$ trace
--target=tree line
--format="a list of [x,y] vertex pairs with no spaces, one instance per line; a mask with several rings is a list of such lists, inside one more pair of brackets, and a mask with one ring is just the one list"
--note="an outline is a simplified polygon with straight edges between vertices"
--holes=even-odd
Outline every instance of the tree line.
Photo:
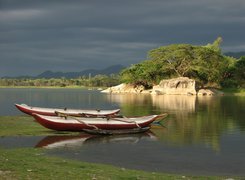
[[70,79],[66,78],[36,78],[38,79],[30,78],[16,78],[12,79],[8,78],[1,78],[0,81],[0,86],[12,86],[16,87],[20,86],[39,87],[59,87],[76,86],[97,87],[108,87],[117,85],[119,81],[119,76],[114,74],[110,74],[112,75],[97,75],[93,77],[86,77],[86,76],[75,78]]
[[239,59],[223,55],[221,51],[220,46],[223,38],[219,37],[212,44],[208,44],[205,46],[196,46],[188,44],[175,44],[167,46],[163,46],[155,49],[150,50],[148,53],[148,59],[143,61],[140,63],[132,65],[128,68],[123,70],[120,75],[123,82],[143,85],[150,88],[154,85],[158,84],[162,79],[166,79],[178,77],[188,77],[196,80],[200,86],[217,87],[245,87],[245,58],[244,56]]

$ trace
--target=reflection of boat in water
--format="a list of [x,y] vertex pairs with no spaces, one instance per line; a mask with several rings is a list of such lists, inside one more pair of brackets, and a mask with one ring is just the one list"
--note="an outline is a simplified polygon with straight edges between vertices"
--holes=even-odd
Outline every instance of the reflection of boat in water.
[[138,127],[140,128],[125,129],[117,130],[119,129],[113,130],[108,130],[104,129],[106,130],[100,129],[83,129],[83,131],[90,134],[101,135],[112,135],[127,134],[131,134],[142,133],[147,131],[151,128],[149,127],[142,127],[144,128]]
[[86,141],[86,144],[104,144],[121,143],[128,143],[133,144],[137,143],[142,140],[155,140],[157,139],[155,135],[150,131],[147,132],[139,134],[122,134],[110,136],[94,136],[88,139],[90,140]]
[[37,143],[35,147],[39,148],[43,147],[42,148],[52,149],[62,147],[73,147],[80,146],[87,140],[92,137],[94,135],[86,134],[85,133],[80,135],[74,136],[48,136],[44,138],[40,141]]
[[99,136],[83,133],[81,135],[73,136],[47,136],[37,143],[35,147],[40,148],[54,149],[57,148],[71,148],[80,147],[86,144],[86,145],[95,144],[100,144],[121,143],[130,143],[134,144],[144,139],[151,140],[155,140],[157,139],[153,133],[149,131],[148,132],[137,134],[128,134],[109,136]]

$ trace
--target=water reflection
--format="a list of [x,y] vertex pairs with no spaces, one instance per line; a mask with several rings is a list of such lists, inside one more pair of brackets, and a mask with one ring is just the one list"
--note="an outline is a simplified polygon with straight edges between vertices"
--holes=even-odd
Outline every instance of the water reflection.
[[138,115],[153,114],[166,112],[170,115],[162,122],[167,129],[168,130],[153,130],[160,140],[168,143],[169,144],[181,146],[196,144],[205,144],[217,152],[219,152],[221,148],[220,143],[222,135],[226,134],[243,133],[245,132],[244,110],[245,108],[245,97],[224,96],[214,96],[216,97],[206,96],[202,97],[196,96],[177,96],[171,95],[165,96],[137,95],[116,94],[118,95],[108,96],[109,99],[119,104],[122,112],[129,115],[137,114]]
[[[47,137],[40,141],[37,146],[40,146],[51,149],[46,153],[53,155],[78,160],[90,162],[110,164],[125,168],[164,172],[181,173],[195,175],[229,175],[244,176],[245,169],[244,142],[244,138],[235,136],[232,137],[226,136],[221,139],[221,143],[224,149],[219,154],[215,153],[208,147],[199,144],[194,146],[181,146],[183,147],[170,146],[163,142],[158,141],[158,137],[151,133],[149,134],[145,133],[143,134],[117,136],[94,136],[88,135],[88,137],[83,136],[79,137],[76,136],[68,138],[67,137],[63,140],[52,137]],[[161,131],[167,132],[169,130],[159,127],[157,128],[153,128],[154,132]],[[238,148],[230,146],[231,143]]]
[[189,112],[194,112],[195,110],[197,97],[195,96],[181,96],[173,95],[163,96],[153,95],[155,96],[151,96],[152,104],[157,107],[161,109],[163,109],[169,111],[174,111]]
[[131,116],[144,115],[148,115],[152,113],[152,108],[151,110],[152,105],[151,100],[151,96],[147,94],[137,94],[139,95],[133,94],[107,94],[107,100],[112,103],[115,103],[120,105],[121,111],[124,115]]
[[100,136],[83,133],[77,136],[49,136],[45,137],[36,144],[35,147],[40,148],[52,149],[61,148],[66,148],[70,149],[79,148],[85,145],[100,144],[124,143],[129,144],[136,144],[142,140],[157,140],[156,136],[151,132],[145,132],[147,133],[135,134],[114,135],[112,136]]
[[145,104],[143,103],[149,104],[147,103],[151,100],[151,96],[147,94],[137,94],[139,95],[133,94],[108,94],[107,97],[109,101],[111,101],[122,104],[138,105]]

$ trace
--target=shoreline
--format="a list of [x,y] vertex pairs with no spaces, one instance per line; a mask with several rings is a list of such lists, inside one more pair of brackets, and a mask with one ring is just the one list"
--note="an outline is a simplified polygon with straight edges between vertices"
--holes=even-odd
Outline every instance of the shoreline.
[[[98,90],[100,91],[110,87],[98,87],[80,86],[68,86],[64,87],[56,86],[0,86],[0,89],[75,89],[94,90]],[[245,96],[245,88],[240,88],[242,89],[236,88],[223,88],[225,89],[220,89],[224,94],[225,96],[229,95],[240,96]],[[141,93],[130,93],[133,94],[143,94]],[[131,94],[129,93],[122,93],[125,94]],[[117,94],[116,92],[115,94]]]
[[49,155],[46,150],[40,149],[28,148],[24,148],[10,149],[0,148],[1,157],[0,160],[1,165],[0,170],[0,174],[3,179],[65,179],[112,179],[148,179],[150,180],[161,179],[215,179],[213,180],[222,179],[242,179],[242,177],[230,176],[200,176],[194,175],[176,174],[170,173],[152,172],[141,170],[130,169],[106,164],[85,162]]
[[[40,148],[25,147],[11,148],[5,148],[1,146],[0,151],[2,158],[0,158],[0,162],[2,165],[0,168],[0,176],[8,178],[26,179],[27,177],[30,179],[44,179],[48,177],[59,178],[68,177],[73,178],[77,177],[88,179],[96,178],[97,179],[121,178],[128,179],[185,179],[183,178],[192,179],[226,179],[230,178],[241,179],[243,178],[232,175],[192,175],[185,173],[154,172],[142,170],[135,170],[102,163],[94,163],[86,162],[64,158],[49,154],[47,150]],[[0,116],[0,126],[1,130],[0,137],[17,136],[17,137],[24,136],[34,136],[34,137],[50,135],[55,136],[68,136],[80,134],[79,132],[60,132],[49,130],[41,126],[37,123],[35,123],[32,117],[25,115],[20,116]]]

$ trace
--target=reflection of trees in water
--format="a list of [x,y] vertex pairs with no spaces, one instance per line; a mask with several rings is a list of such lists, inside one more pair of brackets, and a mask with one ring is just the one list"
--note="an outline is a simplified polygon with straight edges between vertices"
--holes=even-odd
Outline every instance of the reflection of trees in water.
[[[232,103],[225,97],[197,97],[195,109],[195,112],[191,113],[176,112],[175,117],[168,121],[166,125],[168,131],[161,131],[153,129],[154,133],[162,140],[169,143],[177,145],[192,144],[204,143],[213,148],[214,150],[219,151],[220,147],[220,139],[221,135],[230,131],[234,131],[240,125],[236,121],[236,114],[241,111],[241,107],[237,107],[237,102]],[[225,104],[229,102],[231,104]],[[238,117],[242,117],[241,115]]]
[[153,113],[155,114],[163,111],[169,113],[169,115],[163,122],[166,128],[154,128],[152,129],[159,139],[170,144],[181,145],[204,143],[213,148],[214,150],[219,151],[220,147],[220,139],[221,135],[227,133],[235,131],[237,128],[244,132],[245,126],[245,121],[242,120],[244,108],[244,97],[222,97],[218,96],[214,97],[206,96],[202,97],[190,96],[178,96],[170,95],[166,96],[164,95],[158,96],[134,95],[123,94],[125,95],[116,95],[113,100],[121,105],[122,113],[133,115],[140,115]]
[[112,102],[115,102],[119,104],[121,109],[121,113],[127,116],[128,116],[147,115],[152,114],[152,109],[151,96],[148,94],[110,94],[112,95],[108,95],[108,99]]
[[242,132],[245,133],[245,119],[244,121],[245,113],[245,96],[229,96],[225,98],[223,98],[220,100],[222,105],[222,111],[223,113],[229,121],[229,129],[231,130],[235,128],[236,128]]

